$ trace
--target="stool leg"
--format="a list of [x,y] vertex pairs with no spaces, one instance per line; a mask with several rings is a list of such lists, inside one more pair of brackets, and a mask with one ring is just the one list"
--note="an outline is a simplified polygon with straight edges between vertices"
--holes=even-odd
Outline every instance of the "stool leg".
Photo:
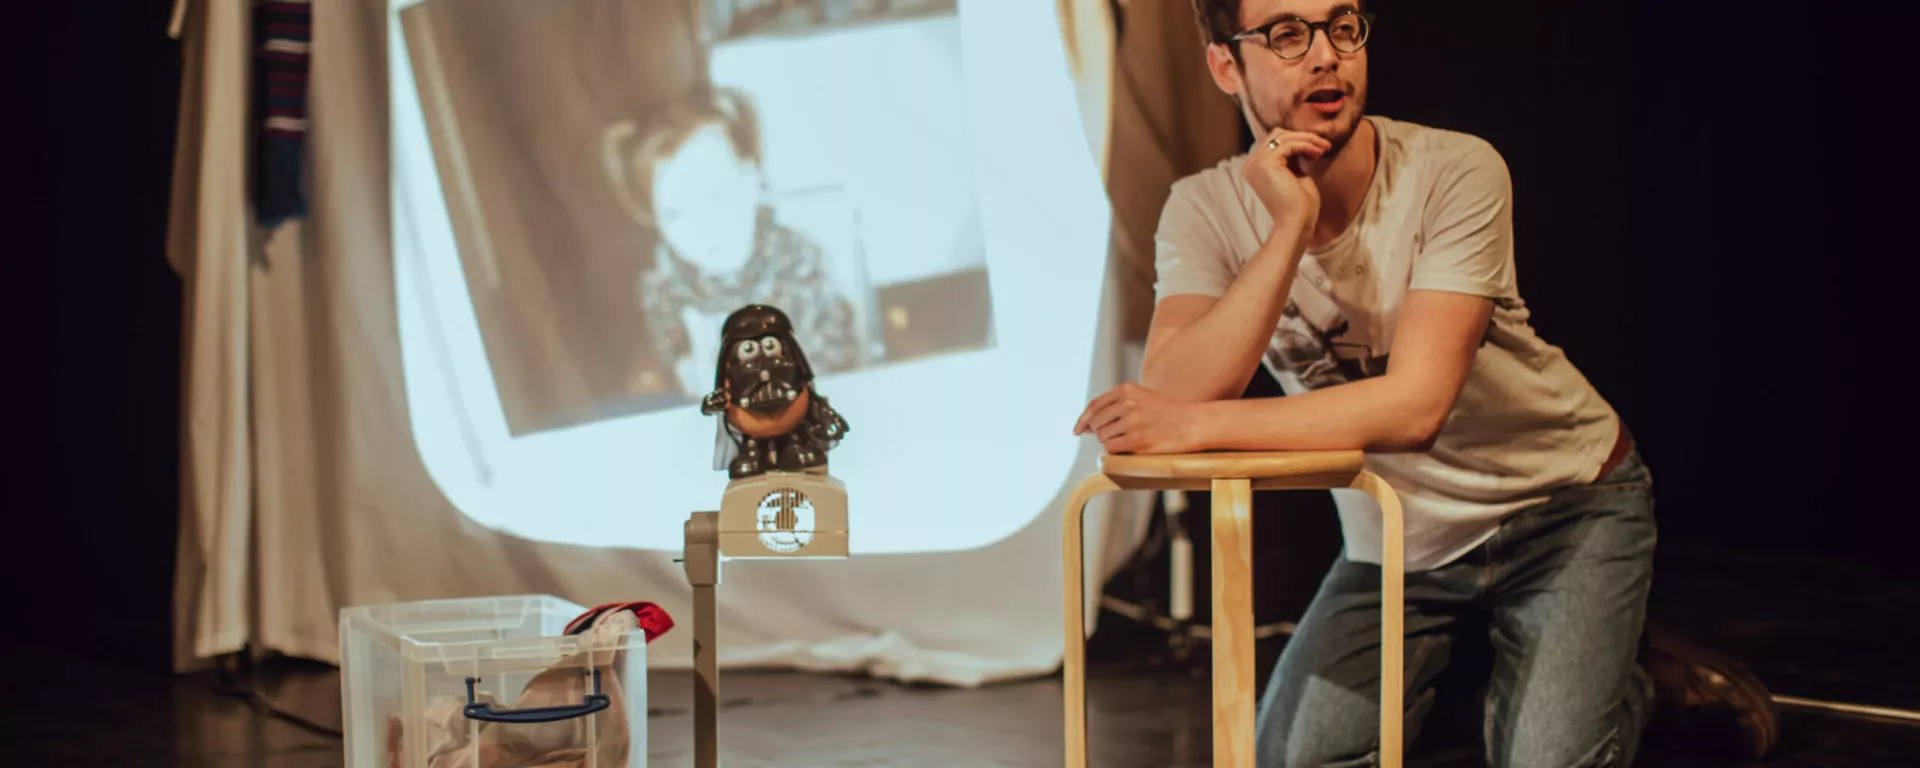
[[1367,493],[1375,499],[1382,511],[1382,611],[1380,756],[1382,768],[1401,768],[1404,748],[1402,731],[1404,684],[1404,524],[1401,505],[1396,493],[1385,481],[1370,472],[1361,471],[1351,486]]
[[1248,479],[1215,479],[1212,483],[1212,540],[1213,764],[1218,768],[1253,768],[1255,741],[1255,651],[1251,549],[1251,485]]
[[1086,764],[1086,737],[1085,644],[1086,640],[1084,583],[1083,518],[1086,506],[1096,494],[1118,490],[1118,486],[1103,473],[1085,478],[1073,491],[1063,511],[1063,591],[1064,657],[1063,661],[1065,768],[1084,768]]

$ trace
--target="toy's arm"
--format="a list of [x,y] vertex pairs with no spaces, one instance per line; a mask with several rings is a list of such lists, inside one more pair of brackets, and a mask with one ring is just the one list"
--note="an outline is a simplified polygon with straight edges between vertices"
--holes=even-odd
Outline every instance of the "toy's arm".
[[705,396],[702,401],[701,410],[704,415],[713,415],[723,412],[727,407],[727,392],[723,389],[717,389]]
[[810,401],[811,418],[807,419],[807,428],[815,439],[828,442],[838,441],[844,437],[848,430],[848,425],[844,418],[829,405],[827,398],[816,391],[812,391]]

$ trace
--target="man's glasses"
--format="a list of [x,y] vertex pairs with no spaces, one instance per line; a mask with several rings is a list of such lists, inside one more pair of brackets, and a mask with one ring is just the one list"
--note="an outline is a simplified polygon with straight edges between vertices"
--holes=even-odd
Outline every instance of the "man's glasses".
[[1374,14],[1356,11],[1341,11],[1325,21],[1311,22],[1295,17],[1285,17],[1234,35],[1229,41],[1258,40],[1282,59],[1291,60],[1305,56],[1312,47],[1317,32],[1323,32],[1335,50],[1344,53],[1353,53],[1364,47],[1369,37]]

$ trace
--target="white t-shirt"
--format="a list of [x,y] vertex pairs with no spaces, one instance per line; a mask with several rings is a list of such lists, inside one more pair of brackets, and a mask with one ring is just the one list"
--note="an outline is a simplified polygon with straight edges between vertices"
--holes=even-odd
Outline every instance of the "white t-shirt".
[[[1303,256],[1285,309],[1264,362],[1290,395],[1384,373],[1401,307],[1409,290],[1441,290],[1494,298],[1492,321],[1455,405],[1430,452],[1368,455],[1366,466],[1391,484],[1402,500],[1406,521],[1406,563],[1409,571],[1436,569],[1489,539],[1507,514],[1542,500],[1558,487],[1592,482],[1619,436],[1616,413],[1559,349],[1535,336],[1516,286],[1508,170],[1491,144],[1470,135],[1369,115],[1378,137],[1377,165],[1355,219],[1336,240]],[[1220,297],[1266,238],[1273,224],[1265,207],[1241,175],[1244,154],[1174,183],[1156,233],[1157,299],[1186,293]],[[1379,563],[1381,534],[1377,507],[1357,491],[1335,491],[1349,559]]]

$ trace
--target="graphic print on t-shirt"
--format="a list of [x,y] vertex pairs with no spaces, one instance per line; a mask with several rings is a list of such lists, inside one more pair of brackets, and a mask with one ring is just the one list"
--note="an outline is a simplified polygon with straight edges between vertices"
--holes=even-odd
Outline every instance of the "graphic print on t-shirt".
[[1289,300],[1283,310],[1277,331],[1274,352],[1280,364],[1297,376],[1306,388],[1317,389],[1346,382],[1379,376],[1386,372],[1389,355],[1386,350],[1376,352],[1366,332],[1355,328],[1335,307],[1324,307],[1312,317],[1295,301]]

